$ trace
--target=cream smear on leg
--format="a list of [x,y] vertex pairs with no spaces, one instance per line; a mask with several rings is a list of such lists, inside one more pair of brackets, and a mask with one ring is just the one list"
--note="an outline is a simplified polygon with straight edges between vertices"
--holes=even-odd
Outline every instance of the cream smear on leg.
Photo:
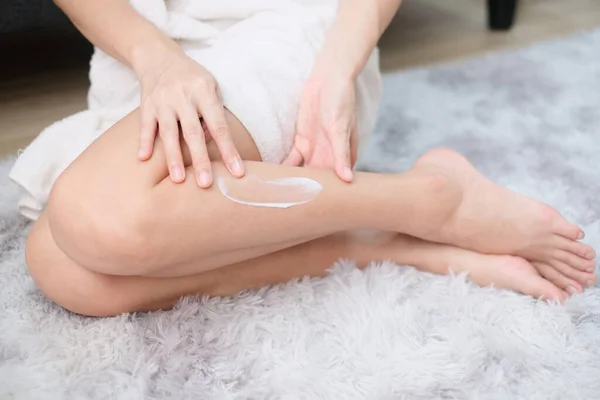
[[300,177],[293,177],[264,180],[254,175],[248,175],[243,178],[225,177],[219,177],[217,180],[217,185],[223,195],[234,202],[251,206],[277,208],[287,208],[307,203],[315,199],[322,190],[322,185],[311,179]]

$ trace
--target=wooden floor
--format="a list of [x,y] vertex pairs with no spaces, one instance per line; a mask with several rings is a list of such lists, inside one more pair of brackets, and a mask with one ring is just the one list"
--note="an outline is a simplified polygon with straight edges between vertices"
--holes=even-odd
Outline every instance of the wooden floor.
[[[484,52],[524,46],[538,41],[545,40],[600,26],[600,0],[521,0],[515,27],[509,33],[493,33],[486,30],[485,0],[405,0],[405,4],[380,42],[382,68],[386,71],[415,67],[465,58]],[[25,146],[46,126],[53,122],[85,108],[89,51],[81,42],[63,33],[42,40],[27,38],[4,40],[0,36],[0,50],[4,56],[0,68],[0,156],[12,153]],[[29,46],[27,53],[22,52],[23,46]]]

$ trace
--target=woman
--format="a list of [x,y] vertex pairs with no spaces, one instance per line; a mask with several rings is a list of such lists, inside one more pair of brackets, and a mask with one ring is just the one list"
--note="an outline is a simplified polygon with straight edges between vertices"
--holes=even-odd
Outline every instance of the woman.
[[[181,296],[195,294],[226,295],[307,275],[320,276],[340,257],[354,259],[361,268],[372,260],[392,260],[438,274],[467,271],[478,285],[494,285],[538,297],[562,301],[594,282],[594,250],[579,242],[584,233],[549,207],[501,188],[484,178],[461,156],[449,150],[435,150],[423,155],[407,173],[392,175],[351,172],[361,131],[372,129],[363,121],[374,116],[373,108],[363,106],[379,89],[371,78],[371,87],[360,87],[363,74],[372,73],[375,45],[400,4],[400,0],[342,0],[324,26],[321,19],[293,17],[320,9],[309,0],[295,0],[293,13],[281,12],[283,23],[267,31],[269,37],[286,37],[292,49],[306,56],[308,46],[287,31],[297,29],[315,49],[311,59],[298,58],[298,63],[307,62],[311,70],[298,69],[303,86],[296,90],[292,78],[272,60],[253,60],[245,48],[245,27],[273,14],[262,11],[235,18],[224,29],[226,39],[210,44],[206,64],[171,40],[122,0],[87,2],[56,0],[91,42],[132,69],[141,83],[141,107],[120,120],[91,145],[65,170],[53,187],[47,207],[30,232],[26,253],[29,272],[40,289],[52,300],[75,313],[99,316],[172,307]],[[254,82],[257,93],[277,93],[269,89],[280,72],[293,88],[280,99],[280,121],[290,121],[295,128],[262,134],[260,120],[268,131],[273,125],[259,102],[249,115],[224,81],[236,77],[216,67],[215,56],[225,70],[263,65],[274,79]],[[308,178],[323,188],[311,199],[289,208],[261,207],[233,201],[214,183],[222,180],[246,197],[264,198],[265,182],[289,177]],[[227,47],[227,43],[239,43],[239,48]]]

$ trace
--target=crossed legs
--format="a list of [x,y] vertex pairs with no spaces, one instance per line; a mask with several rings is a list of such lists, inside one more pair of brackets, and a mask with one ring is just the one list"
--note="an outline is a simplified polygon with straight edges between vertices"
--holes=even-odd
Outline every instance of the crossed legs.
[[[180,184],[171,183],[160,141],[151,160],[143,164],[136,160],[138,116],[134,111],[93,143],[63,174],[54,186],[46,211],[34,226],[27,242],[27,263],[33,280],[50,299],[76,313],[100,316],[170,307],[184,294],[226,295],[307,275],[320,276],[339,257],[355,259],[360,267],[372,260],[392,260],[436,273],[468,271],[478,284],[493,284],[537,296],[561,300],[593,281],[593,249],[576,241],[582,232],[548,207],[498,187],[481,177],[463,158],[449,151],[433,151],[421,158],[409,172],[393,175],[357,173],[354,184],[343,184],[329,171],[284,167],[259,162],[258,152],[248,132],[232,115],[228,115],[235,140],[251,174],[266,178],[301,176],[317,180],[324,189],[312,203],[286,209],[260,208],[233,203],[215,188],[200,190],[191,178]],[[227,173],[214,148],[210,147],[216,175]],[[186,165],[190,165],[189,154],[184,150]],[[369,235],[362,230],[377,231]]]

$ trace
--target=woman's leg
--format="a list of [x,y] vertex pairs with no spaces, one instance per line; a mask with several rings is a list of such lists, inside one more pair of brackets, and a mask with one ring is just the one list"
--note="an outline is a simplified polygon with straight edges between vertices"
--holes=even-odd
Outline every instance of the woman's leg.
[[[530,265],[520,258],[485,256],[448,246],[436,245],[398,235],[392,240],[370,241],[350,233],[315,239],[328,229],[309,229],[316,224],[304,220],[309,214],[288,218],[287,213],[280,214],[281,222],[267,211],[279,212],[288,210],[264,210],[236,205],[221,197],[218,193],[202,191],[193,185],[173,185],[167,180],[167,168],[159,142],[156,156],[147,164],[135,162],[135,137],[138,133],[135,113],[123,121],[89,149],[61,178],[60,186],[52,194],[50,213],[45,212],[35,225],[27,242],[27,265],[36,283],[50,298],[72,311],[92,315],[111,315],[127,311],[156,309],[170,306],[181,296],[189,294],[231,294],[240,290],[284,281],[306,275],[319,276],[339,257],[355,258],[361,266],[375,259],[391,259],[437,273],[445,273],[450,265],[457,273],[464,267],[477,283],[496,285],[547,298],[563,298],[565,293],[532,271]],[[230,224],[232,218],[210,218],[216,207],[229,207],[241,217],[249,217],[261,234],[266,236],[273,222],[282,231],[292,231],[285,239],[254,241],[249,246],[243,235],[234,241],[228,233],[210,228]],[[402,202],[403,194],[396,195],[400,201],[390,205],[385,192],[396,188],[398,178],[387,177],[387,185],[380,185],[381,193],[372,196],[393,212],[399,207],[403,217],[417,226],[431,227],[431,220],[418,220],[421,199],[413,198],[414,204]],[[364,198],[349,198],[358,185],[339,185],[337,201],[342,206],[349,203],[363,214],[362,219],[391,219],[393,214],[369,205]],[[409,192],[419,188],[428,195],[445,188],[446,181],[430,171],[413,173],[414,187],[404,184],[405,190]],[[237,119],[229,115],[236,143],[245,160],[259,160],[258,150]],[[595,278],[570,267],[566,276],[545,264],[539,264],[540,269],[552,270],[552,282],[564,289],[571,287],[582,288],[578,283]],[[329,190],[339,182],[326,172],[291,169],[295,173],[315,173]],[[212,240],[229,250],[211,253],[201,244]],[[323,209],[314,211],[318,227],[332,218]],[[141,273],[172,278],[130,276],[135,268]],[[442,213],[453,207],[451,202],[432,209]],[[165,230],[163,223],[174,215],[178,220]],[[61,247],[55,243],[53,232],[63,235]],[[241,224],[248,236],[255,235],[251,226]],[[218,151],[210,144],[211,159],[218,159]],[[451,199],[456,188],[448,187]],[[266,171],[280,167],[264,165]],[[431,168],[425,159],[423,169]],[[362,188],[366,194],[374,188]],[[363,180],[375,175],[361,175]],[[54,224],[49,220],[48,215],[54,216]],[[183,240],[168,241],[175,236]],[[210,208],[202,199],[209,199]],[[186,164],[190,155],[185,151]],[[157,242],[145,242],[146,237]],[[75,262],[79,256],[84,263]]]
[[[484,286],[492,285],[521,292],[533,296],[562,301],[567,298],[567,293],[541,277],[531,265],[520,257],[484,255],[451,246],[431,243],[407,236],[390,233],[346,233],[328,236],[266,255],[202,273],[183,277],[165,278],[105,275],[80,267],[56,246],[50,231],[45,213],[35,225],[28,239],[28,249],[36,249],[27,253],[27,261],[32,277],[41,290],[53,301],[75,313],[93,316],[110,316],[126,312],[145,311],[170,308],[184,295],[232,295],[246,289],[252,289],[279,283],[306,276],[322,277],[335,261],[341,258],[355,260],[358,267],[363,267],[373,260],[393,260],[402,265],[412,265],[421,270],[439,274],[467,272],[475,283]],[[563,276],[562,287],[572,293],[579,284]]]
[[[247,171],[264,179],[284,177],[307,177],[320,183],[324,190],[310,203],[286,209],[263,208],[237,204],[224,197],[215,186],[208,190],[198,189],[193,178],[175,185],[168,177],[167,167],[161,143],[157,142],[156,153],[150,161],[141,164],[136,158],[139,116],[136,111],[118,123],[91,145],[60,177],[51,194],[48,210],[49,226],[58,247],[81,267],[100,273],[118,275],[156,275],[165,276],[190,275],[257,257],[310,239],[348,230],[371,229],[400,232],[438,242],[444,242],[490,253],[521,255],[536,261],[565,266],[569,269],[586,270],[593,267],[591,248],[575,241],[581,231],[548,207],[496,186],[482,177],[461,157],[448,151],[434,152],[423,158],[407,173],[395,175],[357,173],[352,185],[341,183],[331,171],[287,167],[248,161]],[[250,136],[231,115],[236,141]],[[214,162],[215,176],[228,175],[222,164]]]

